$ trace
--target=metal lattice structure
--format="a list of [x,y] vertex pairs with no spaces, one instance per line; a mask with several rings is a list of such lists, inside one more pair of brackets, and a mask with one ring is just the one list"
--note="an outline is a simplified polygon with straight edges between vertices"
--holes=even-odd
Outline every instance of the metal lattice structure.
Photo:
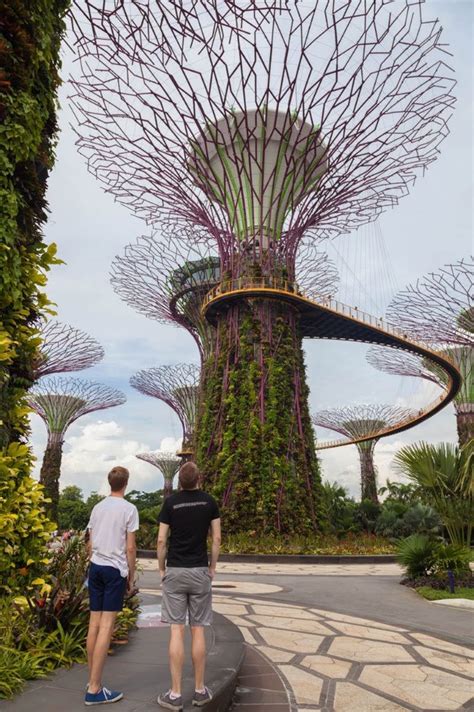
[[186,329],[194,338],[198,346],[201,356],[205,360],[212,350],[215,340],[215,331],[202,314],[202,304],[204,296],[220,281],[220,261],[204,242],[193,245],[172,238],[165,241],[159,241],[156,236],[141,236],[134,244],[126,245],[123,256],[117,256],[112,265],[111,284],[120,297],[136,310],[144,315],[161,323],[173,323]]
[[192,447],[199,395],[199,385],[200,371],[199,367],[193,364],[175,364],[141,370],[130,379],[130,384],[141,393],[161,400],[174,410],[178,417],[182,427],[183,437],[182,454],[188,453]]
[[[454,399],[454,407],[456,415],[459,442],[461,446],[470,441],[474,436],[474,349],[467,346],[444,348],[444,353],[460,371],[462,381],[460,389]],[[446,373],[433,362],[418,355],[396,349],[378,346],[371,348],[367,355],[367,361],[378,370],[395,375],[408,376],[425,379],[434,383],[442,388],[446,385]]]
[[[454,101],[451,93],[454,81],[446,64],[448,55],[440,40],[440,25],[422,20],[421,1],[390,3],[366,0],[362,3],[342,3],[338,11],[328,8],[327,2],[290,2],[261,21],[258,3],[246,11],[247,32],[239,34],[220,22],[218,42],[196,42],[194,38],[167,28],[172,44],[180,50],[162,59],[162,15],[146,2],[140,17],[141,33],[124,2],[109,17],[97,11],[82,31],[91,41],[77,44],[81,71],[75,78],[73,100],[78,119],[79,150],[86,156],[90,170],[118,200],[149,221],[170,217],[192,230],[199,226],[213,236],[228,264],[236,262],[235,256],[251,252],[263,261],[262,251],[272,243],[273,251],[290,260],[296,244],[305,232],[316,229],[321,236],[352,230],[398,202],[418,175],[437,157]],[[111,23],[119,23],[122,32],[114,37]],[[133,36],[133,52],[127,46],[126,37]],[[188,14],[192,27],[199,26]]]
[[123,404],[126,400],[124,394],[117,390],[101,384],[74,378],[49,377],[39,381],[28,391],[27,398],[28,403],[32,410],[43,419],[47,429],[48,437],[40,475],[40,481],[45,487],[46,493],[51,499],[51,514],[55,518],[59,494],[59,483],[61,467],[62,450],[65,434],[69,426],[75,421],[86,414]]
[[173,480],[179,469],[181,460],[177,458],[175,454],[170,452],[169,453],[157,451],[158,452],[146,452],[137,454],[136,457],[141,460],[145,461],[159,469],[163,476],[164,480],[163,494],[165,498],[172,494],[173,488]]
[[474,257],[466,257],[453,264],[446,265],[435,272],[430,273],[417,281],[414,285],[409,285],[394,298],[387,310],[387,317],[389,321],[419,340],[444,345],[474,347]]
[[104,351],[101,345],[92,337],[81,330],[57,321],[51,321],[43,324],[40,333],[42,341],[38,355],[33,362],[33,374],[35,380],[47,375],[59,373],[83,370],[92,366],[99,362],[104,356]]
[[[377,488],[377,472],[374,463],[374,449],[378,439],[377,434],[386,427],[391,426],[410,417],[412,410],[403,407],[380,404],[370,404],[368,405],[357,405],[320,411],[313,416],[313,422],[315,426],[332,430],[341,434],[356,444],[359,454],[361,470],[361,499],[370,499],[374,502],[378,501]],[[358,438],[365,438],[373,435],[373,439],[358,442]]]

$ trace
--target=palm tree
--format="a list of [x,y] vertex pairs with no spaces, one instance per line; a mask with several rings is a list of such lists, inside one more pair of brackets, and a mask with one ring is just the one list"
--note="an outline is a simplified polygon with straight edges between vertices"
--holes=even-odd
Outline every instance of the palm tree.
[[394,459],[396,469],[415,483],[419,488],[420,496],[438,512],[447,531],[452,543],[470,546],[474,519],[473,454],[474,440],[461,449],[452,444],[442,443],[435,445],[422,442],[404,447],[397,454]]

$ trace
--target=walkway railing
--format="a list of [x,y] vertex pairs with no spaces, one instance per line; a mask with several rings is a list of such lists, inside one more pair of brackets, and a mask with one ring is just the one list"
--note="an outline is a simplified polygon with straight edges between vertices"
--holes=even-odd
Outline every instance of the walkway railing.
[[388,436],[409,428],[428,418],[450,402],[458,390],[459,382],[455,382],[451,370],[460,377],[458,369],[452,359],[443,352],[437,351],[429,344],[419,341],[415,341],[404,332],[382,319],[332,298],[324,297],[312,299],[304,295],[296,282],[279,278],[266,277],[261,279],[251,280],[242,278],[223,281],[212,289],[203,300],[203,312],[205,313],[212,304],[227,296],[258,292],[284,295],[286,294],[309,307],[325,310],[330,313],[349,318],[354,322],[367,326],[372,330],[395,338],[402,348],[434,360],[445,370],[447,381],[446,385],[439,383],[440,387],[444,388],[444,392],[427,406],[418,410],[410,417],[390,427],[352,439],[340,439],[322,442],[316,445],[317,450],[339,447]]

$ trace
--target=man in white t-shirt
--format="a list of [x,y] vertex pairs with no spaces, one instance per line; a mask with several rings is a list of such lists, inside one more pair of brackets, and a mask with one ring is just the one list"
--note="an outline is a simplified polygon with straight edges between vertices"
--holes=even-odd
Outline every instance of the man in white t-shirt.
[[88,706],[115,702],[123,698],[123,693],[109,690],[102,686],[102,673],[109,648],[117,613],[122,610],[125,591],[133,589],[135,574],[136,550],[135,533],[139,527],[139,518],[137,508],[123,498],[130,478],[128,470],[122,467],[115,467],[109,472],[108,479],[111,489],[110,495],[93,507],[88,525],[90,536],[88,544],[90,556],[90,564],[88,584],[90,601],[90,620],[87,641],[87,648],[89,672],[89,681],[84,704]]

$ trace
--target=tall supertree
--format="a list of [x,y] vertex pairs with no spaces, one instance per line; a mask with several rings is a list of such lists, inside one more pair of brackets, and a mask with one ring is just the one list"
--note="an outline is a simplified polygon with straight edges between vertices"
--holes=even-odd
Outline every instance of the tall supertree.
[[[454,399],[454,406],[456,417],[459,444],[461,447],[474,438],[474,348],[466,346],[444,348],[444,353],[453,361],[461,374],[462,380],[461,387]],[[420,378],[433,382],[442,388],[446,386],[446,373],[433,362],[418,355],[383,346],[375,346],[368,350],[367,360],[370,364],[379,370],[390,374]]]
[[50,374],[82,370],[91,367],[100,361],[104,355],[103,347],[92,337],[80,330],[57,321],[43,322],[40,332],[42,342],[37,355],[32,364],[34,380]]
[[[374,449],[379,439],[377,435],[380,431],[395,425],[407,419],[413,415],[412,410],[396,406],[377,404],[357,405],[320,411],[313,416],[314,425],[338,432],[354,442],[359,452],[361,480],[361,500],[368,499],[378,503],[377,472],[374,462]],[[371,439],[361,440],[373,435]]]
[[199,395],[199,385],[200,371],[199,367],[193,364],[175,364],[141,370],[130,379],[130,384],[143,394],[162,400],[175,411],[181,423],[183,436],[182,449],[180,454],[183,458],[191,456],[193,452],[194,433]]
[[164,479],[163,496],[166,498],[173,493],[173,480],[179,468],[181,460],[177,458],[174,453],[156,451],[158,452],[150,452],[140,453],[136,455],[137,458],[153,465],[160,470]]
[[[428,274],[396,295],[387,310],[388,320],[413,338],[434,344],[439,351],[443,351],[456,365],[462,376],[462,386],[454,400],[459,443],[464,446],[474,435],[474,260],[472,256],[442,267],[438,271]],[[446,382],[444,372],[436,368],[428,361],[421,361],[419,376],[435,380],[442,385]],[[375,365],[382,370],[387,370],[387,359],[379,356]],[[429,378],[430,372],[434,378]]]
[[[229,3],[217,0],[210,5],[215,23],[206,24],[189,14],[175,29],[164,52],[162,12],[146,1],[142,7],[140,30],[129,12],[119,5],[111,20],[103,14],[91,16],[79,47],[81,75],[76,78],[74,100],[79,124],[79,147],[92,171],[116,198],[146,220],[170,226],[186,241],[203,234],[213,241],[221,262],[221,279],[233,292],[220,305],[216,320],[216,351],[205,366],[203,408],[197,432],[197,454],[207,485],[220,498],[229,528],[245,528],[250,518],[254,525],[270,531],[308,531],[317,526],[317,494],[320,482],[309,413],[297,307],[285,297],[296,277],[296,257],[303,238],[325,237],[354,229],[397,203],[418,175],[437,157],[454,101],[450,93],[453,85],[437,23],[422,21],[421,0],[299,3]],[[267,280],[270,288],[256,297],[245,286]],[[225,7],[238,22],[222,22]],[[115,29],[127,28],[123,47]]]
[[119,391],[104,385],[70,377],[65,378],[57,377],[51,377],[39,380],[28,393],[28,402],[33,411],[42,418],[47,428],[48,438],[40,474],[40,482],[44,485],[46,494],[51,500],[50,510],[52,518],[56,520],[59,495],[59,483],[61,471],[62,450],[66,432],[69,426],[79,418],[86,414],[123,404],[126,400],[125,396]]

